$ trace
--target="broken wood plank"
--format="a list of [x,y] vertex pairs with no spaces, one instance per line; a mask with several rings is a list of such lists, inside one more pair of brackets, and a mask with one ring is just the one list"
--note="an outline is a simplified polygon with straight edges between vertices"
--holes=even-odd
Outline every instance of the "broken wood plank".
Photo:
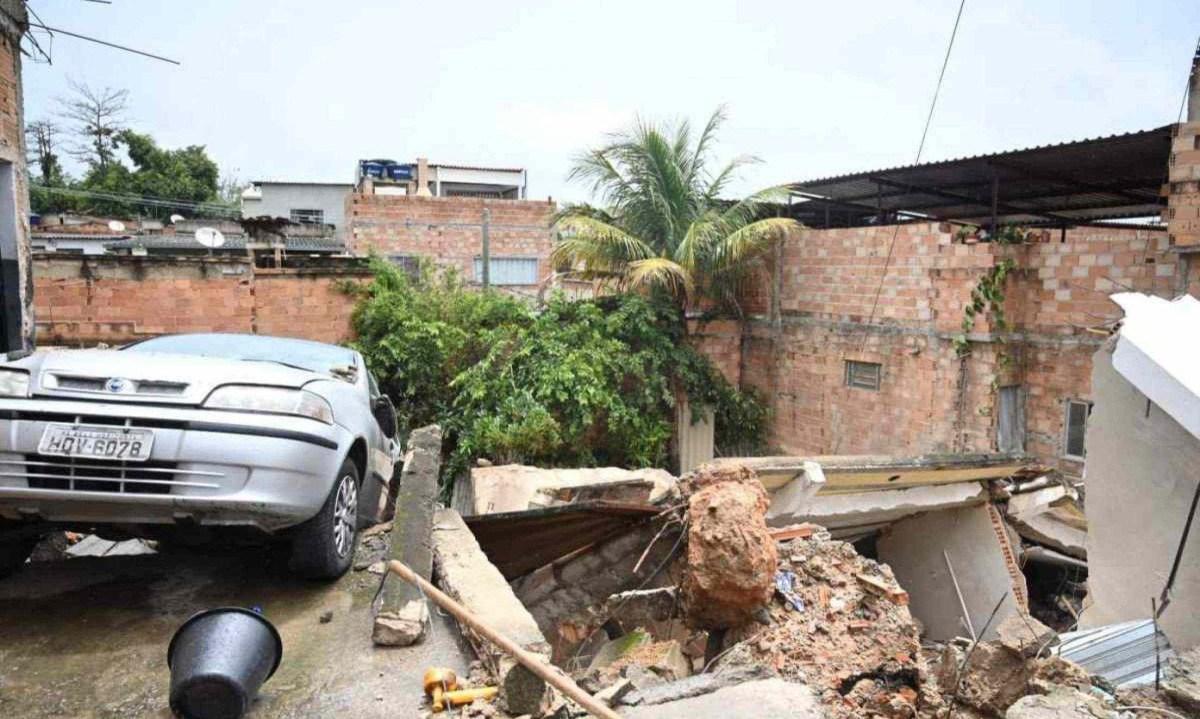
[[907,606],[909,603],[909,596],[907,592],[897,587],[892,586],[882,580],[863,574],[855,574],[858,581],[874,594],[885,597],[892,602],[900,606]]
[[738,464],[752,468],[769,493],[780,489],[802,473],[804,461],[819,463],[826,481],[820,490],[822,495],[893,489],[1004,478],[1020,473],[1036,463],[1030,457],[1006,453],[937,454],[908,457],[841,455],[802,457],[784,456],[716,459],[711,464],[719,466]]
[[779,542],[800,538],[810,538],[814,533],[822,528],[817,525],[809,523],[801,523],[779,528],[769,529],[769,535],[774,541]]

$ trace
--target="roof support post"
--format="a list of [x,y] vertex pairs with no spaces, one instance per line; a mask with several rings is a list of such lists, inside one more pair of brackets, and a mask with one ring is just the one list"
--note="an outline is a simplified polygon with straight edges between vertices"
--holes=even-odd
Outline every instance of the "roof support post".
[[998,214],[999,192],[999,176],[993,167],[992,172],[991,199],[991,221],[990,234],[994,240],[998,229]]

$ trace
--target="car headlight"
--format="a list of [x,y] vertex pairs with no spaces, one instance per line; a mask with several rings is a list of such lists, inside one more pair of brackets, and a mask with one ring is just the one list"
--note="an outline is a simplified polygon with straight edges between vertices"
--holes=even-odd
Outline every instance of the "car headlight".
[[324,398],[305,390],[242,385],[228,385],[216,388],[204,403],[205,408],[297,415],[308,417],[329,424],[333,423],[332,408]]
[[15,397],[29,397],[29,391],[30,377],[28,373],[20,370],[0,369],[0,396]]

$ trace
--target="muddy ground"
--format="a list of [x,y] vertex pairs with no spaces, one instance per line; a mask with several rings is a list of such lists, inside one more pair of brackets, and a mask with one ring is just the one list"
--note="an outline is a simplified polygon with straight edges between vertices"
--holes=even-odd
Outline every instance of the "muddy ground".
[[376,649],[371,645],[371,602],[381,578],[367,571],[352,572],[333,585],[304,582],[288,575],[285,556],[273,551],[241,549],[76,559],[31,564],[12,577],[0,581],[0,717],[67,717],[115,719],[130,717],[169,718],[166,653],[169,640],[179,624],[196,611],[219,606],[259,606],[283,635],[284,657],[277,673],[266,683],[249,716],[253,719],[348,716],[383,717],[416,716],[422,698],[420,680],[427,665],[449,666],[465,677],[469,655],[449,620],[435,617],[432,637],[415,649]]

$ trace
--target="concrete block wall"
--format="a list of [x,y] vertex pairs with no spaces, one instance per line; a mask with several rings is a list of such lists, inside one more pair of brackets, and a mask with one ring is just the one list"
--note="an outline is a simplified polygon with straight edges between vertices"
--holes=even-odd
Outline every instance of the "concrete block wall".
[[352,193],[347,197],[346,216],[347,230],[346,239],[349,249],[356,254],[404,255],[430,257],[440,265],[456,268],[467,281],[479,281],[474,272],[474,259],[481,254],[481,226],[484,208],[490,210],[490,250],[492,258],[513,257],[538,259],[538,281],[550,275],[553,269],[548,260],[555,241],[549,226],[557,205],[551,201],[534,201],[455,197],[398,196]]
[[[743,324],[739,359],[731,359],[732,331],[693,330],[693,339],[728,375],[765,391],[773,414],[771,445],[788,453],[917,453],[947,451],[990,451],[996,448],[997,387],[1021,385],[1025,396],[1026,449],[1073,472],[1080,466],[1061,458],[1065,402],[1069,399],[1090,400],[1090,355],[1102,339],[1103,327],[1120,318],[1120,309],[1107,298],[1114,292],[1133,290],[1165,296],[1200,292],[1200,268],[1170,248],[1167,232],[1135,228],[1078,228],[1037,232],[1037,242],[1021,245],[962,242],[948,224],[916,223],[911,225],[802,231],[788,238],[782,251],[779,326],[765,316],[771,306],[769,276],[751,284],[744,306],[756,315]],[[953,345],[972,291],[986,271],[1008,258],[1016,268],[1007,281],[1005,309],[1010,331],[1000,345],[986,316],[976,319],[969,356],[960,360]],[[879,391],[846,387],[844,367],[848,359],[882,364]],[[889,268],[873,312],[876,293],[885,263]],[[886,258],[894,235],[891,261]]]
[[235,332],[273,334],[332,342],[344,341],[350,337],[349,319],[355,299],[341,290],[341,281],[366,281],[365,273],[351,271],[257,270],[246,260],[119,257],[40,256],[34,260],[36,326],[40,345],[86,346],[101,343],[118,344],[166,333],[203,332]]

